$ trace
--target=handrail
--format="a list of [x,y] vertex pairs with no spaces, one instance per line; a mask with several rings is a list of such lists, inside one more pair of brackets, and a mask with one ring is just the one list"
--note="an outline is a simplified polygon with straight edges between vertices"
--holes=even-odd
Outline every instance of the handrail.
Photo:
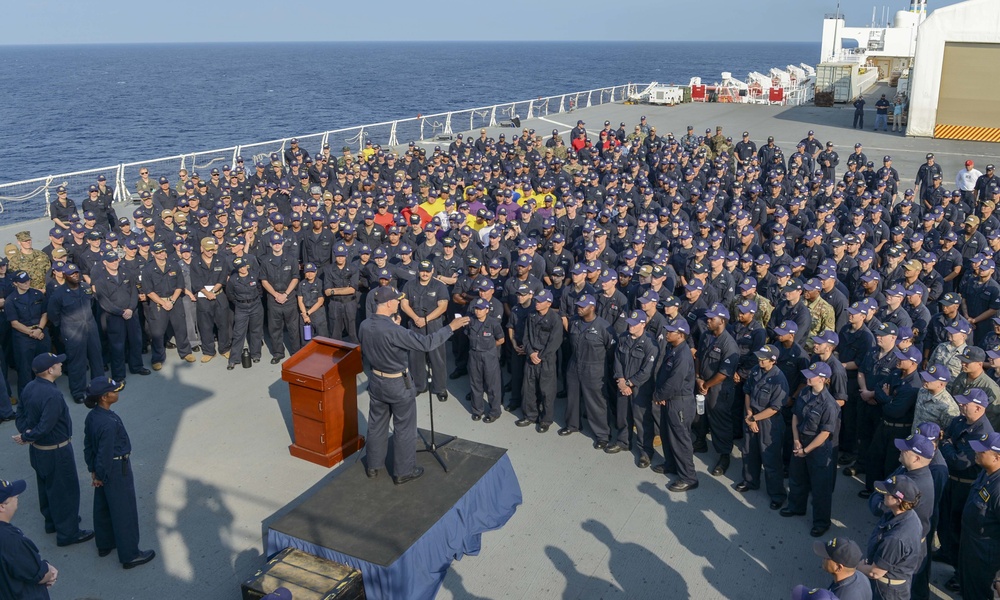
[[[234,164],[237,156],[262,158],[276,152],[284,163],[283,153],[291,137],[315,143],[320,147],[342,137],[345,144],[364,149],[366,139],[388,147],[398,147],[411,141],[427,142],[429,138],[474,130],[480,127],[495,127],[502,121],[517,116],[526,119],[571,111],[580,105],[580,99],[586,96],[586,107],[623,100],[648,84],[627,83],[587,90],[436,113],[330,130],[313,134],[301,135],[148,159],[120,162],[114,165],[40,177],[0,184],[0,225],[47,216],[52,188],[62,185],[68,186],[71,197],[84,197],[84,188],[96,182],[96,177],[103,174],[114,188],[115,201],[126,202],[134,198],[138,167],[150,167],[150,178],[169,177],[173,185],[177,180],[168,171],[182,168],[191,171],[218,163]],[[32,200],[44,195],[45,206],[36,208]]]

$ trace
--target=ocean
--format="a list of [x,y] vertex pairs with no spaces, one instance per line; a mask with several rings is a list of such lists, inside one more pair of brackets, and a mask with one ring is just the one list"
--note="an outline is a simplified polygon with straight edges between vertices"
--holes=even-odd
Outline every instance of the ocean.
[[744,80],[749,71],[802,63],[816,65],[820,43],[666,42],[582,42],[442,43],[279,43],[49,46],[0,46],[0,119],[0,155],[7,167],[0,171],[0,183],[261,141],[383,121],[632,82],[687,83],[693,75],[714,83],[725,70]]

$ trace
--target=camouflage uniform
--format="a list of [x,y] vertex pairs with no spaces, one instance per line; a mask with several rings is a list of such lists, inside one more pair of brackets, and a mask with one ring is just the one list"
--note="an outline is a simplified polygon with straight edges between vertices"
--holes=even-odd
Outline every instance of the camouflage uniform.
[[939,344],[934,349],[931,354],[928,361],[928,365],[939,364],[943,365],[950,371],[952,378],[957,378],[961,371],[961,362],[959,357],[965,350],[968,344],[957,347],[946,341]]
[[925,388],[920,388],[915,405],[914,421],[915,425],[925,422],[934,422],[943,428],[950,424],[952,419],[960,414],[958,406],[953,397],[946,389],[935,395]]
[[[757,311],[754,318],[766,329],[768,323],[774,308],[770,301],[765,297],[759,294],[755,294],[755,296],[749,299],[754,301],[757,305]],[[730,304],[729,308],[730,314],[735,314],[737,306],[745,299],[744,296],[736,295]]]
[[[21,270],[27,271],[31,278],[31,287],[44,292],[46,277],[50,268],[51,264],[47,255],[42,251],[33,249],[30,253],[26,254],[22,251],[18,251],[15,255],[9,258],[9,271],[14,272]],[[27,231],[17,232],[15,236],[19,243],[31,239],[31,234]]]
[[804,344],[805,348],[808,352],[812,352],[813,344],[811,338],[816,335],[826,330],[836,331],[836,320],[834,310],[830,304],[820,296],[819,296],[812,302],[804,300],[805,304],[809,311],[812,319],[809,333]]
[[714,159],[715,154],[712,148],[709,143],[709,140],[703,140],[701,144],[697,146],[692,154],[696,155],[704,152],[706,158],[710,160]]
[[716,134],[710,138],[710,145],[715,153],[717,157],[723,150],[728,148],[726,137],[722,133],[722,129],[717,127]]

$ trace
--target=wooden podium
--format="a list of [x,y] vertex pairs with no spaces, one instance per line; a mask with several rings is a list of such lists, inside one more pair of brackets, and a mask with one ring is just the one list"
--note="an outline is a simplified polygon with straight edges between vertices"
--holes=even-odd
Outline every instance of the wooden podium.
[[305,346],[284,362],[282,369],[282,379],[289,384],[294,434],[294,442],[289,447],[290,455],[327,467],[337,464],[364,446],[364,438],[358,435],[357,400],[357,375],[362,369],[360,345],[322,337],[315,337]]

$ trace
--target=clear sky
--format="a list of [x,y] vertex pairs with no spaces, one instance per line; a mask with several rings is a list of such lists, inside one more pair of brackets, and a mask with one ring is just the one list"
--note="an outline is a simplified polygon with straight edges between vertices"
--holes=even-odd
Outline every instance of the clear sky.
[[[820,23],[824,14],[836,12],[837,0],[505,0],[501,2],[477,0],[346,0],[290,2],[254,0],[234,2],[175,0],[151,3],[122,0],[34,0],[4,4],[5,27],[0,44],[126,43],[286,41],[400,41],[493,40],[536,41],[545,40],[752,41],[820,41]],[[841,0],[840,6],[849,26],[867,26],[871,21],[874,6],[880,19],[885,5],[890,21],[895,11],[909,7],[908,0]],[[930,0],[930,9],[954,3],[960,0]]]

